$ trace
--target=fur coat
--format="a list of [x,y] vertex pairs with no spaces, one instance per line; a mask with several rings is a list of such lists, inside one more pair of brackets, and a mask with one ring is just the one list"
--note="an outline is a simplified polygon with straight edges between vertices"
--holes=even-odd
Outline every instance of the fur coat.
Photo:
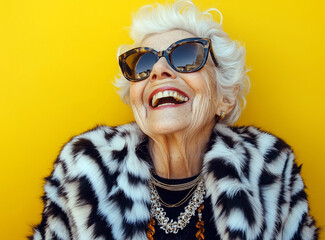
[[[46,178],[43,215],[41,223],[34,229],[34,235],[29,239],[92,240],[114,239],[119,240],[146,240],[146,230],[150,217],[150,193],[148,185],[152,163],[147,150],[148,137],[143,134],[136,123],[111,128],[106,126],[98,127],[73,138],[63,148],[55,163],[53,172]],[[245,239],[249,240],[262,239],[318,239],[317,229],[312,218],[308,212],[308,204],[303,182],[300,173],[300,167],[296,165],[292,150],[284,141],[270,134],[253,127],[231,127],[217,123],[213,131],[204,156],[202,172],[205,180],[206,192],[205,198],[212,202],[213,210],[213,224],[221,239]]]

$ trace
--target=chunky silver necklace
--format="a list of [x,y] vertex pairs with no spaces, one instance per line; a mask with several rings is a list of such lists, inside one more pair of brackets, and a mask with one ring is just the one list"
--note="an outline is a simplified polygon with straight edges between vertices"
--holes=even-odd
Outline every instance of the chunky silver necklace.
[[167,217],[166,218],[166,213],[160,202],[158,193],[150,180],[149,184],[151,195],[151,216],[155,218],[160,226],[160,228],[164,230],[167,234],[172,233],[177,234],[179,230],[184,229],[189,222],[192,216],[194,216],[196,211],[204,201],[204,197],[205,191],[203,178],[201,178],[196,189],[195,190],[193,195],[188,204],[184,209],[184,212],[181,212],[176,221]]

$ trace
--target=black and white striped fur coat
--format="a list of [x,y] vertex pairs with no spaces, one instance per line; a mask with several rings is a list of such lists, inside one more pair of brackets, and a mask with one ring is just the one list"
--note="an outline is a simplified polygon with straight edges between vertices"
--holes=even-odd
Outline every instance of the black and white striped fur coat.
[[[44,210],[41,223],[34,229],[34,234],[31,239],[48,239],[99,240],[110,239],[123,240],[127,239],[140,240],[146,239],[146,229],[150,216],[150,194],[148,186],[152,164],[146,147],[148,140],[135,123],[114,127],[102,126],[75,137],[64,146],[55,164],[53,172],[46,180],[44,202]],[[214,129],[204,157],[202,170],[206,187],[206,200],[213,204],[213,222],[217,232],[222,240],[235,239],[317,239],[317,231],[312,218],[308,213],[308,204],[303,182],[291,148],[279,138],[253,127],[233,127],[217,124]]]

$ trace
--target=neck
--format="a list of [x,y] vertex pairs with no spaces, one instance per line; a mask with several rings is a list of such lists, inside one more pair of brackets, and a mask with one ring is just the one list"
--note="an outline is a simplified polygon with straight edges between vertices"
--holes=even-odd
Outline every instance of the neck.
[[156,174],[161,177],[173,179],[185,178],[194,176],[200,173],[202,168],[203,156],[213,128],[216,123],[213,121],[203,127],[205,128],[194,131],[182,131],[166,135],[150,137],[149,145],[150,151],[153,161]]

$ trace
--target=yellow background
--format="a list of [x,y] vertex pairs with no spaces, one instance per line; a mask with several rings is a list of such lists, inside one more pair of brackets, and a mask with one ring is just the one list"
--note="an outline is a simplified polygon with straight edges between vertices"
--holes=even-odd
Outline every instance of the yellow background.
[[[141,6],[153,2],[148,0],[121,0],[117,1],[99,0],[86,1],[68,0],[0,0],[0,130],[1,136],[0,141],[0,239],[13,240],[22,239],[31,232],[30,226],[39,222],[43,206],[40,197],[43,192],[44,177],[48,176],[52,169],[52,165],[62,145],[71,137],[99,124],[117,125],[133,120],[131,111],[122,103],[112,87],[112,82],[118,71],[116,48],[123,43],[131,43],[126,26],[131,24],[131,14]],[[247,106],[238,124],[252,124],[279,135],[294,148],[298,163],[304,163],[302,171],[310,201],[311,212],[315,217],[319,226],[325,226],[324,192],[325,178],[324,144],[325,130],[324,124],[325,110],[325,46],[324,26],[325,22],[325,8],[323,0],[266,0],[208,0],[200,1],[193,1],[203,10],[209,7],[216,7],[223,13],[225,29],[233,39],[237,39],[246,45],[247,53],[247,65],[253,70],[249,73],[252,83]]]

